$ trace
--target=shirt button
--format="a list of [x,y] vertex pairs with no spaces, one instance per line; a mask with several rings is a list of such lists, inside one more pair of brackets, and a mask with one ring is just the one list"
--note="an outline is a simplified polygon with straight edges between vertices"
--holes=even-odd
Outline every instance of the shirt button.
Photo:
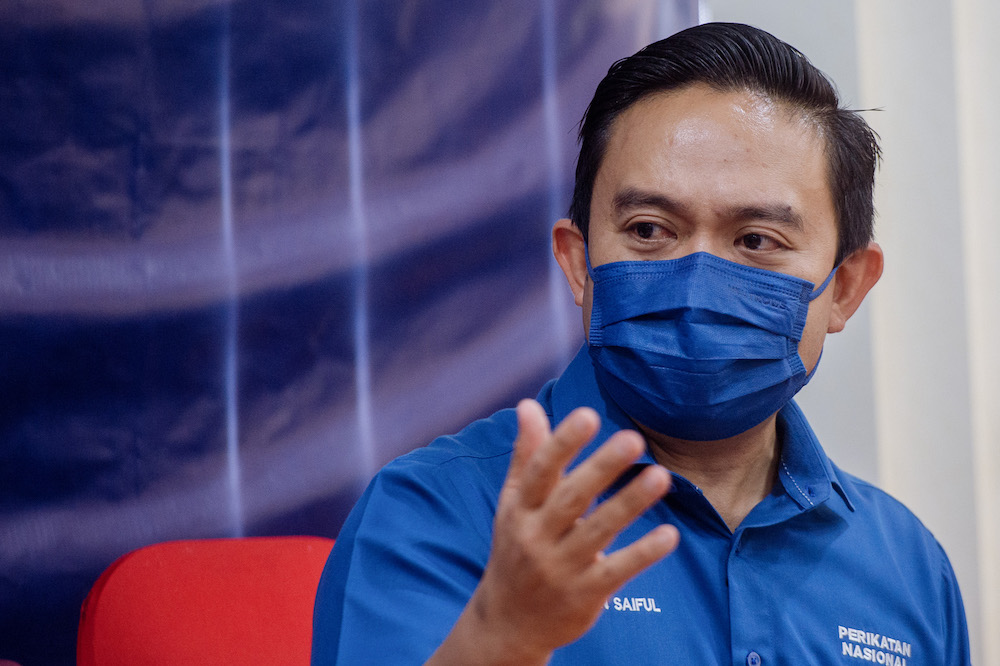
[[751,651],[746,658],[746,662],[748,666],[761,666],[762,660],[759,654],[754,651]]

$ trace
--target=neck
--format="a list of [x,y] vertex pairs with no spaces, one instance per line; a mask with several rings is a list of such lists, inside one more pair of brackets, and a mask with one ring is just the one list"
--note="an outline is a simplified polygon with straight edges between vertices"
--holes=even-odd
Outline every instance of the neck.
[[675,439],[639,426],[650,445],[650,451],[657,462],[690,481],[697,486],[723,519],[731,531],[735,530],[752,509],[771,491],[776,481],[780,454],[775,415],[755,427],[732,438],[710,442],[701,442]]

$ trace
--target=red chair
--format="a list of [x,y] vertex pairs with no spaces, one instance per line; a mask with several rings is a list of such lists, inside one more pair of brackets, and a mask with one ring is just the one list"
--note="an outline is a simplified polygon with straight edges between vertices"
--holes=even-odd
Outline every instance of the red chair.
[[334,540],[318,537],[261,537],[257,538],[193,540],[157,543],[119,557],[98,579],[83,604],[77,644],[77,666],[136,666],[155,664],[225,665],[251,663],[257,664],[308,665],[310,658],[313,604],[320,576]]

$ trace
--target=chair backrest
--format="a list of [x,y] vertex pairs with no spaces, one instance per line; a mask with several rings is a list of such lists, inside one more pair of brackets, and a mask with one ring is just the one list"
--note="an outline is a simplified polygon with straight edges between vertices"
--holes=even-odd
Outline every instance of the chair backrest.
[[190,540],[153,544],[128,553],[108,567],[92,588],[82,607],[77,646],[77,666],[102,666],[158,664],[196,664],[205,666],[248,663],[309,664],[314,600],[321,572],[333,545],[332,539],[317,537],[260,537],[252,538]]

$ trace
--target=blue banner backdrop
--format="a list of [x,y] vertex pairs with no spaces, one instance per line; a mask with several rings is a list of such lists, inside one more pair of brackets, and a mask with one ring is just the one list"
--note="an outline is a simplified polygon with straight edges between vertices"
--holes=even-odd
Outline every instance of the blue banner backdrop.
[[403,0],[372,3],[319,0],[17,0],[0,5],[0,542],[0,656],[25,664],[72,664],[80,602],[101,571],[119,555],[150,542],[193,537],[302,533],[333,536],[372,471],[389,459],[537,391],[565,363],[582,340],[579,316],[549,254],[549,229],[568,204],[575,153],[575,125],[608,65],[647,41],[696,21],[694,0],[513,0],[485,3]]

